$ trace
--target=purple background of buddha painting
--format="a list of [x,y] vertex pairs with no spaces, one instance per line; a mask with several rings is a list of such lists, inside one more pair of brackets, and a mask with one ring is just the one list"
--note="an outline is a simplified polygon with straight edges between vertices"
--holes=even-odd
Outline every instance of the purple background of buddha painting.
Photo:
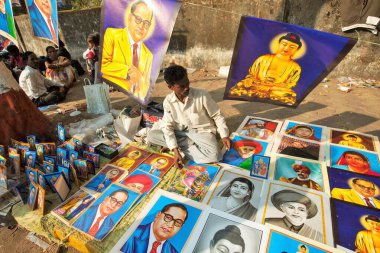
[[304,56],[295,60],[300,65],[302,69],[300,78],[293,90],[297,93],[297,103],[306,91],[307,92],[311,85],[326,69],[335,59],[350,40],[344,37],[299,26],[273,21],[251,17],[246,17],[242,17],[241,23],[246,18],[246,23],[242,34],[238,34],[233,57],[225,94],[238,82],[244,79],[253,63],[259,57],[266,54],[271,54],[270,47],[271,40],[279,34],[291,32],[297,33],[305,42],[307,46],[307,50]]
[[355,241],[357,233],[362,230],[367,230],[361,225],[360,218],[364,215],[374,215],[380,218],[380,212],[379,210],[352,204],[345,202],[333,199],[331,199],[332,207],[332,214],[333,224],[335,236],[334,236],[336,244],[344,247],[351,250],[355,251]]
[[[158,6],[158,10],[155,14],[155,25],[153,33],[148,39],[143,41],[144,43],[153,54],[152,70],[150,83],[152,88],[152,86],[155,82],[159,74],[160,66],[167,49],[171,35],[180,6],[179,2],[175,0],[168,0],[162,1],[154,1],[156,6]],[[126,27],[124,16],[128,6],[135,1],[129,0],[106,0],[102,11],[103,19],[103,35],[108,27],[115,28],[122,28]]]

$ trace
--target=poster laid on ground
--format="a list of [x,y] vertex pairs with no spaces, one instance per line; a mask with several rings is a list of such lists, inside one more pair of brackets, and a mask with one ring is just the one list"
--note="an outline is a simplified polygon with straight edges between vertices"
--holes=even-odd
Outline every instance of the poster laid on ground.
[[57,4],[56,0],[26,0],[27,8],[32,28],[33,35],[37,37],[49,40],[57,45],[58,45],[58,17]]
[[207,206],[178,195],[161,190],[158,190],[144,209],[110,252],[136,253],[134,252],[154,252],[158,248],[161,250],[156,252],[187,252],[182,250],[193,233],[192,232],[203,210]]
[[295,107],[311,92],[344,57],[352,48],[357,40],[298,26],[269,20],[245,16],[241,19],[230,70],[224,95],[224,99],[255,101]]
[[1,35],[7,39],[8,39],[17,45],[18,44],[16,31],[13,14],[11,0],[0,0],[0,35]]
[[122,91],[128,94],[139,102],[145,105],[147,104],[160,70],[160,66],[167,49],[169,41],[180,6],[180,2],[175,0],[148,1],[142,0],[107,0],[103,1],[102,14],[102,29],[103,37],[101,45],[102,50],[101,73],[103,80],[115,86]]

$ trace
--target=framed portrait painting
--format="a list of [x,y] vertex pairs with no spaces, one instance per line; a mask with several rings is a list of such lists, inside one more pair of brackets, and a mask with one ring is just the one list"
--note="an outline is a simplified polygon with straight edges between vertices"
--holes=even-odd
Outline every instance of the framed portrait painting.
[[7,189],[8,187],[8,182],[7,184],[8,176],[7,167],[3,165],[0,165],[0,187]]
[[368,151],[378,152],[380,150],[379,147],[379,142],[378,137],[371,135],[364,134],[359,132],[331,128],[330,131],[330,143],[345,146],[350,148],[359,149],[363,150]]
[[191,199],[197,201],[202,201],[206,194],[215,177],[219,170],[219,166],[215,164],[198,164],[191,160],[182,168],[183,169],[178,170],[173,181],[166,190],[180,195]]
[[108,164],[100,171],[85,184],[82,187],[82,189],[94,195],[99,195],[99,193],[103,193],[111,184],[117,182],[126,175],[129,173],[126,169],[109,164]]
[[[188,241],[193,232],[194,227],[206,206],[197,202],[181,196],[161,190],[158,190],[144,209],[137,218],[112,249],[111,252],[121,252],[125,253],[144,252],[151,252],[154,243],[148,235],[150,230],[154,236],[159,238],[164,242],[161,247],[169,252],[182,252],[185,245]],[[166,232],[168,228],[168,223],[172,223],[172,229],[170,233]],[[144,238],[142,241],[140,238]]]
[[326,166],[324,162],[288,156],[280,155],[272,155],[272,166],[270,172],[271,173],[270,178],[276,180],[292,184],[319,191],[325,192],[329,192],[328,187],[328,182],[327,177]]
[[264,187],[265,181],[262,179],[250,177],[249,172],[226,164],[222,164],[222,167],[219,173],[211,187],[204,201],[213,208],[244,219],[254,221],[261,219],[257,216],[260,201]]
[[162,178],[166,173],[173,165],[174,161],[173,157],[170,156],[153,153],[136,168],[138,168],[151,174],[158,177]]
[[95,199],[96,198],[92,195],[82,190],[79,190],[79,191],[65,201],[52,211],[52,214],[57,217],[65,223],[68,224],[72,223],[84,210],[92,204]]
[[327,127],[322,126],[318,125],[301,122],[286,120],[283,125],[281,131],[282,133],[302,139],[310,141],[322,142],[326,141],[327,135]]
[[321,143],[308,141],[300,138],[283,135],[279,134],[276,139],[272,149],[272,153],[282,154],[285,155],[315,160],[320,161],[325,161],[325,145]]
[[125,169],[128,169],[129,173],[130,173],[148,157],[152,154],[152,153],[146,150],[135,147],[130,145],[125,148],[124,151],[112,159],[110,163],[116,166],[121,167]]
[[239,218],[235,216],[210,208],[207,208],[202,214],[200,222],[195,229],[190,242],[187,246],[185,252],[201,253],[206,252],[220,252],[222,248],[226,252],[243,252],[258,253],[265,252],[265,244],[268,235],[266,227],[257,223]]
[[236,131],[237,134],[244,137],[257,139],[270,142],[272,141],[279,131],[282,125],[282,121],[274,120],[263,118],[251,116],[246,116],[246,117]]
[[342,249],[346,252],[376,252],[378,248],[379,237],[378,232],[380,224],[380,210],[362,206],[338,200],[331,199],[332,216],[334,228],[334,235],[336,247]]
[[263,211],[261,223],[266,224],[271,224],[282,228],[292,233],[297,234],[328,245],[333,245],[329,203],[328,198],[324,193],[317,191],[286,183],[271,181],[269,181],[267,194],[262,199],[260,206],[264,207],[259,211]]
[[326,162],[328,166],[339,169],[351,171],[362,174],[370,175],[375,176],[380,176],[380,167],[379,156],[377,153],[365,151],[360,149],[355,149],[343,146],[331,144],[329,145],[327,157]]
[[256,177],[267,179],[268,178],[269,168],[270,170],[271,157],[269,156],[253,155],[252,158],[252,163],[250,173],[251,176]]
[[225,150],[224,148],[225,153],[221,162],[225,163],[245,169],[249,171],[251,170],[252,162],[252,155],[265,155],[269,144],[263,141],[250,139],[233,134],[231,137],[232,142],[230,150]]
[[38,185],[33,182],[31,182],[29,187],[28,204],[28,205],[31,210],[35,210],[37,201],[36,203],[38,192]]
[[[76,219],[72,225],[73,227],[91,237],[99,241],[103,240],[119,222],[140,196],[140,194],[127,188],[121,184],[114,183],[98,198]],[[103,222],[100,225],[100,219],[96,218],[98,212],[101,214]]]

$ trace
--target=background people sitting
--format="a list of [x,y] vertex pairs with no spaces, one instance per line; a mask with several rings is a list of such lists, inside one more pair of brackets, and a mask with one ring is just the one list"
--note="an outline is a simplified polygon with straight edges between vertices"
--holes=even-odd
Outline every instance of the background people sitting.
[[71,63],[70,59],[68,59],[62,56],[58,56],[58,52],[57,49],[51,46],[46,47],[47,57],[45,64],[46,68],[46,78],[62,84],[66,87],[70,87],[74,81],[75,77],[74,71],[72,67],[71,68]]

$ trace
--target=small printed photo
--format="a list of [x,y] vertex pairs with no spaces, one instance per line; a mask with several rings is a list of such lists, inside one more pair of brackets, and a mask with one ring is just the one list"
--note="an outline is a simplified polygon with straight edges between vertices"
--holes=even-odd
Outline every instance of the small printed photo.
[[56,208],[54,209],[52,213],[57,217],[67,224],[73,221],[88,207],[92,204],[95,199],[95,197],[85,191],[79,190],[78,192],[69,198],[64,202]]
[[94,162],[95,168],[99,168],[100,166],[100,155],[95,153],[91,153],[86,151],[83,152],[83,157],[88,160],[92,160]]
[[331,197],[340,200],[368,207],[380,209],[380,177],[371,176],[333,168],[329,167],[328,171],[331,193]]
[[83,152],[83,148],[82,141],[78,140],[80,139],[74,138],[73,137],[74,149],[74,150],[78,152],[80,154],[84,153]]
[[362,206],[338,200],[331,199],[332,216],[334,227],[334,237],[337,248],[345,251],[346,252],[350,252],[371,253],[369,252],[377,253],[379,239],[379,234],[378,233],[380,225],[380,210]]
[[90,193],[101,193],[105,191],[112,183],[118,182],[118,180],[124,176],[129,172],[123,168],[119,167],[109,164],[108,164],[100,171],[84,185],[82,186],[83,190],[90,191]]
[[5,149],[4,145],[0,145],[0,156],[5,157]]
[[95,165],[94,164],[93,160],[86,160],[86,164],[88,172],[88,174],[92,174],[95,175],[96,173]]
[[253,155],[252,158],[252,166],[250,171],[250,175],[256,177],[263,178],[267,179],[270,166],[270,158],[269,156]]
[[59,147],[57,149],[57,158],[58,164],[62,164],[62,159],[67,159],[68,152],[65,148]]
[[83,143],[83,150],[91,153],[95,153],[95,147],[87,144]]
[[33,182],[32,181],[29,187],[28,205],[29,206],[31,210],[35,210],[36,206],[36,202],[38,193],[38,186]]
[[7,189],[8,187],[7,178],[8,180],[7,173],[7,167],[3,165],[0,165],[0,187]]
[[151,152],[132,146],[128,146],[124,151],[124,152],[120,154],[113,159],[112,158],[111,164],[115,165],[116,166],[124,168],[129,170],[130,173],[139,165],[149,156],[150,156]]
[[297,186],[290,185],[286,183],[280,183],[270,182],[269,185],[267,196],[262,198],[261,206],[267,206],[264,210],[262,221],[266,224],[270,224],[284,229],[288,231],[328,245],[333,245],[332,238],[332,233],[331,220],[329,214],[328,198],[321,192]]
[[[100,197],[96,199],[90,207],[83,213],[79,217],[72,225],[75,228],[97,240],[103,240],[107,236],[133,205],[140,196],[140,194],[129,189],[122,185],[116,184],[112,184]],[[99,225],[98,213],[104,213],[102,225]]]
[[167,191],[172,192],[193,200],[201,202],[204,198],[207,193],[210,186],[219,170],[219,166],[210,164],[198,164],[191,160],[181,169],[177,170],[175,178],[172,182],[167,189]]
[[124,179],[120,181],[121,184],[126,186],[127,188],[137,192],[141,194],[141,195],[140,199],[144,198],[150,191],[158,185],[161,180],[161,179],[146,172],[138,169],[134,171]]
[[[263,252],[264,245],[267,239],[267,229],[262,225],[235,217],[217,210],[207,209],[202,215],[201,220],[194,232],[190,244],[192,244],[196,241],[195,246],[192,252],[194,253],[213,252],[235,252],[244,253],[242,252],[256,253]],[[190,252],[194,245],[189,245],[186,252]]]
[[75,151],[75,149],[74,145],[70,144],[72,143],[67,142],[64,147],[69,151],[71,150]]
[[164,155],[156,154],[151,154],[147,159],[143,161],[144,162],[137,167],[138,168],[151,174],[158,177],[162,178],[168,170],[172,167],[174,163],[174,159],[172,157]]
[[267,253],[301,253],[343,253],[345,252],[332,247],[317,242],[304,237],[293,234],[289,234],[286,230],[278,228],[279,227],[269,226],[270,230],[269,237],[266,248]]
[[67,168],[62,166],[58,166],[58,172],[60,172],[64,174],[65,178],[67,181],[70,188],[71,188],[70,177],[70,168]]
[[18,154],[11,154],[10,156],[9,154],[9,158],[10,166],[9,164],[10,170],[10,174],[9,176],[13,175],[14,176],[17,178],[21,178],[21,166],[20,155]]
[[55,172],[54,164],[46,161],[43,161],[43,170],[45,174],[49,174]]
[[67,159],[62,159],[61,161],[61,165],[64,167],[69,168],[70,166],[70,161]]
[[0,165],[4,165],[5,167],[7,159],[3,156],[0,155]]
[[43,176],[45,180],[45,184],[46,182],[54,193],[55,192],[54,185],[56,181],[57,180],[59,175],[61,175],[61,172],[53,172],[55,173],[45,174]]
[[57,175],[57,179],[56,180],[52,186],[54,190],[58,195],[62,202],[65,201],[71,189],[64,174],[63,173],[59,173],[61,174]]
[[325,163],[311,160],[286,156],[276,155],[272,164],[273,168],[271,171],[273,174],[272,178],[276,180],[319,191],[325,191],[326,189],[327,177]]
[[56,156],[57,154],[57,148],[55,143],[39,143],[44,145],[44,155],[49,156]]
[[21,166],[25,166],[26,164],[26,152],[29,151],[29,147],[19,145],[21,146],[18,147],[18,151],[20,155],[20,158]]
[[265,155],[269,143],[263,141],[247,139],[248,138],[241,137],[236,134],[232,136],[232,144],[230,150],[226,151],[221,162],[236,166],[245,169],[249,171],[251,170],[252,162],[252,155]]
[[25,138],[27,138],[27,142],[29,145],[30,150],[31,150],[35,151],[36,149],[36,136],[34,135],[29,135]]
[[88,173],[86,160],[79,159],[75,159],[74,162],[74,167],[76,170],[77,175],[79,179],[87,179],[88,177]]
[[39,213],[42,217],[45,213],[45,196],[46,194],[45,189],[40,186],[38,186],[38,193],[37,204],[37,208],[39,212]]
[[12,147],[8,147],[8,155],[11,156],[9,155],[14,155],[18,154],[18,150],[17,149]]
[[56,160],[55,157],[48,156],[44,156],[44,161],[48,162],[54,165],[56,164]]
[[37,184],[38,184],[38,179],[37,170],[33,168],[29,167],[26,167],[26,171],[27,179],[29,185],[30,185],[32,181],[33,182]]
[[293,137],[279,135],[276,140],[272,150],[274,154],[275,153],[308,159],[324,161],[324,155],[325,155],[323,147],[320,143],[316,143],[308,141]]
[[66,139],[65,136],[65,129],[62,124],[58,124],[57,127],[58,136],[58,140],[63,143],[63,141],[64,143]]
[[[195,225],[198,221],[201,214],[205,206],[197,202],[185,198],[175,194],[164,191],[159,189],[152,198],[149,203],[140,214],[134,222],[116,244],[110,252],[119,252],[128,253],[145,252],[150,253],[156,238],[160,238],[163,243],[161,247],[163,252],[189,252],[182,249],[189,240]],[[148,236],[151,232],[152,236]]]
[[278,133],[281,127],[282,123],[281,121],[272,120],[268,119],[250,116],[247,116],[242,123],[235,132],[241,136],[258,139],[266,141],[272,141],[274,136]]
[[46,189],[46,183],[44,178],[44,174],[46,173],[44,173],[39,170],[37,172],[37,182],[39,185],[40,186],[44,189]]
[[41,162],[44,160],[44,145],[42,144],[37,144],[39,143],[35,144],[36,147],[37,159],[40,163]]
[[77,151],[73,150],[69,150],[68,153],[69,157],[69,161],[71,165],[74,165],[74,161],[76,158],[77,160],[79,156]]
[[378,151],[378,147],[376,147],[376,143],[378,143],[378,139],[376,136],[368,135],[362,133],[350,131],[346,131],[341,129],[333,129],[333,127],[330,131],[330,141],[332,144],[336,144],[345,146],[351,148],[377,152]]
[[207,197],[207,204],[213,208],[246,220],[256,221],[259,204],[261,198],[264,182],[262,179],[254,178],[249,176],[249,172],[235,168],[223,165],[220,175],[216,178],[214,183],[209,192],[212,192]]
[[294,121],[286,120],[282,128],[284,133],[298,138],[307,140],[320,142],[325,140],[326,138],[326,127],[321,126],[317,125],[300,122]]
[[373,176],[380,176],[380,166],[378,154],[358,149],[354,149],[342,146],[335,145],[331,144],[329,148],[329,153],[327,162],[328,166],[331,166],[335,168]]

